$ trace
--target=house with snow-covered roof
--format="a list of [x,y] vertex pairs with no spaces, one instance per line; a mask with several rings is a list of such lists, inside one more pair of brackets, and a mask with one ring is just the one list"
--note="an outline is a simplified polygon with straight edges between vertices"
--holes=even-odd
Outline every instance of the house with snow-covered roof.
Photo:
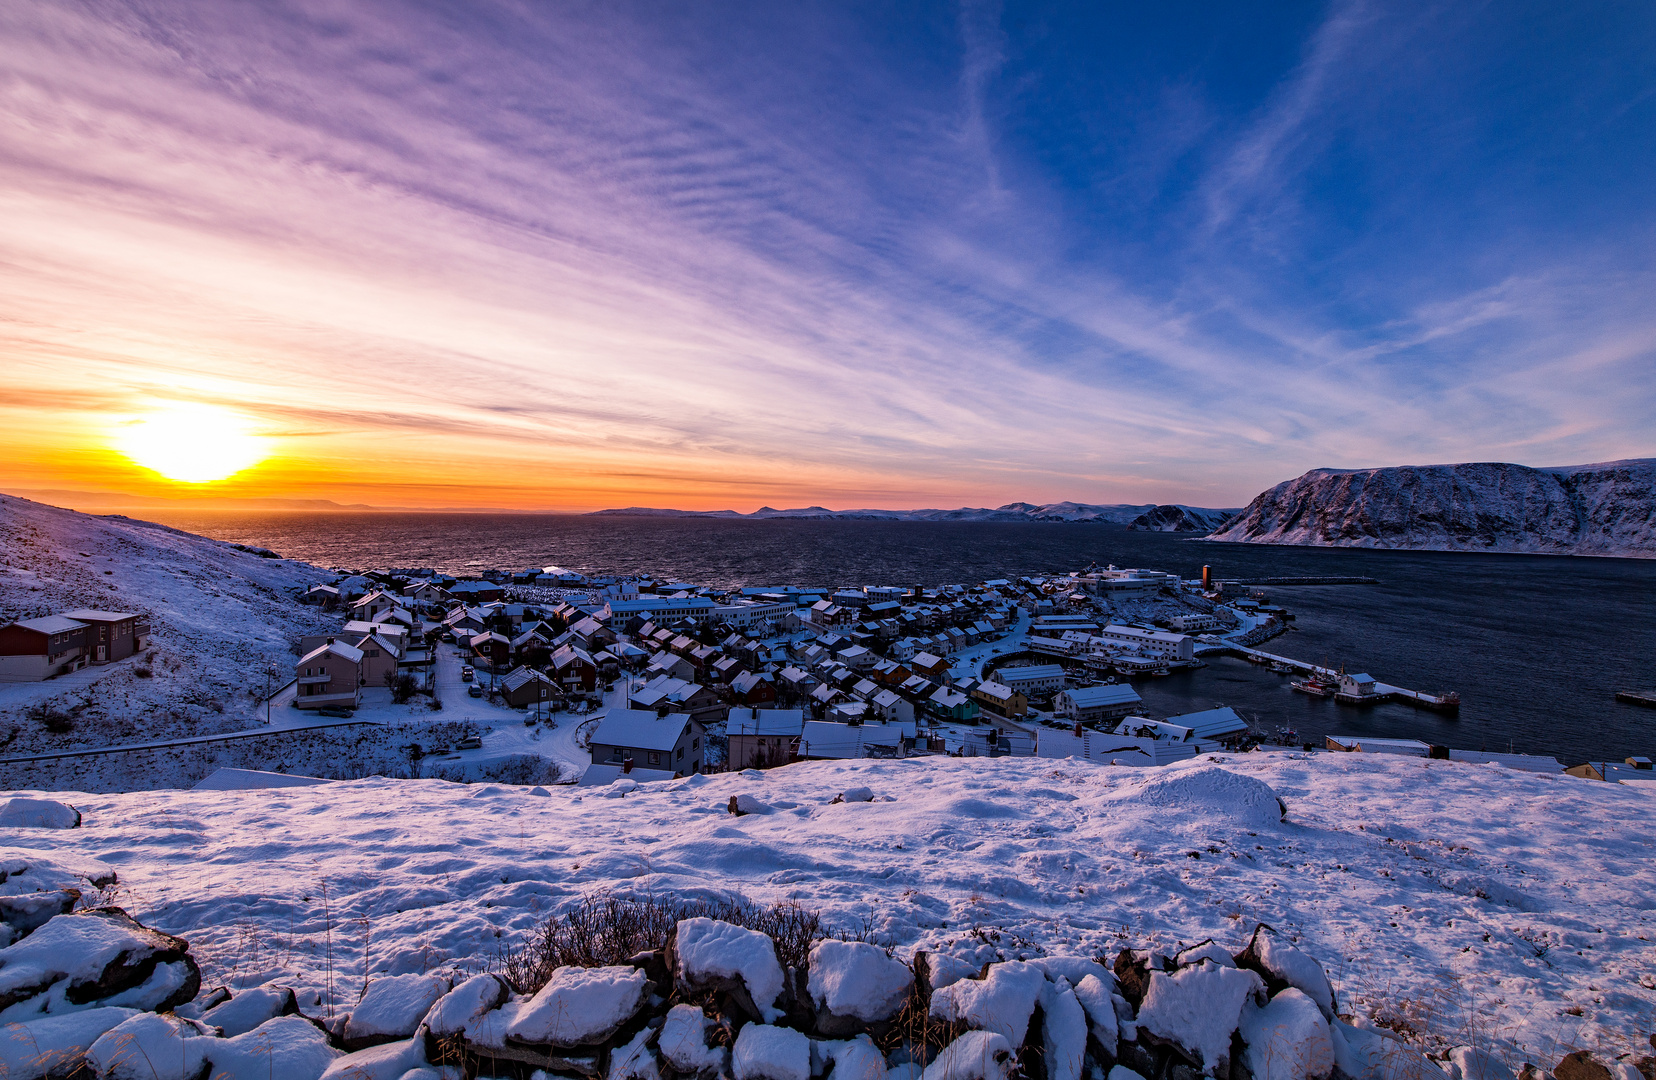
[[758,768],[786,764],[799,753],[799,744],[805,721],[804,711],[796,709],[770,709],[732,708],[728,718],[726,728],[728,743],[728,767],[732,770],[754,767]]
[[39,681],[84,666],[87,656],[85,649],[87,624],[60,614],[14,622],[0,628],[0,682]]
[[1130,684],[1123,683],[1070,688],[1061,691],[1054,697],[1054,711],[1056,715],[1077,723],[1090,724],[1114,723],[1139,711],[1143,704],[1140,696]]
[[703,769],[704,730],[700,722],[685,713],[671,713],[660,717],[655,711],[638,709],[611,709],[599,723],[590,740],[592,766],[603,766],[595,773],[591,767],[581,782],[607,783],[620,775],[632,774],[635,779],[652,778],[637,773],[662,773],[662,778],[691,775]]
[[294,704],[299,708],[356,707],[360,702],[362,650],[341,641],[334,641],[319,646],[302,656],[295,665],[297,687]]

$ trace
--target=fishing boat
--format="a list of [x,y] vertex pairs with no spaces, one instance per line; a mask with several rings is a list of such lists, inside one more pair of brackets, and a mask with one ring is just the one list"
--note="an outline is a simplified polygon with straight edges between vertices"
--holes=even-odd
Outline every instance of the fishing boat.
[[1303,680],[1292,681],[1290,685],[1292,689],[1315,697],[1324,698],[1332,697],[1338,692],[1339,686],[1337,681],[1325,675],[1316,673]]

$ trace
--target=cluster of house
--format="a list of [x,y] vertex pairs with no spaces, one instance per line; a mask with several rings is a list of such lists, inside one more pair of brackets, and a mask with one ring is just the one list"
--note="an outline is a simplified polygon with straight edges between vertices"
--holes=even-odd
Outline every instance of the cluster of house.
[[0,682],[41,681],[88,666],[114,663],[144,650],[151,631],[147,618],[139,614],[91,609],[78,609],[12,622],[0,627]]

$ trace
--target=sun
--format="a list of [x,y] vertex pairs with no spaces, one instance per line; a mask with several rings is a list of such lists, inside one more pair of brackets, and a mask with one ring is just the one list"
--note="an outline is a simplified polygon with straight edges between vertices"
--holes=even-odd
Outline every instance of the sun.
[[231,410],[204,404],[176,404],[149,413],[119,430],[115,439],[118,449],[135,463],[177,482],[200,484],[223,480],[256,464],[267,456],[269,438],[251,433],[248,419]]

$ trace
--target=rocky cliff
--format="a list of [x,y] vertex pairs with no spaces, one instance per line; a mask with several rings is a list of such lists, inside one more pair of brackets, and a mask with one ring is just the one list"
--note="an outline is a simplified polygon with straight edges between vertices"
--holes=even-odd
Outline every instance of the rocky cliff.
[[1634,459],[1590,465],[1540,469],[1505,463],[1408,466],[1361,470],[1314,470],[1260,494],[1237,518],[1209,536],[1209,540],[1298,545],[1542,553],[1656,558],[1656,459]]

